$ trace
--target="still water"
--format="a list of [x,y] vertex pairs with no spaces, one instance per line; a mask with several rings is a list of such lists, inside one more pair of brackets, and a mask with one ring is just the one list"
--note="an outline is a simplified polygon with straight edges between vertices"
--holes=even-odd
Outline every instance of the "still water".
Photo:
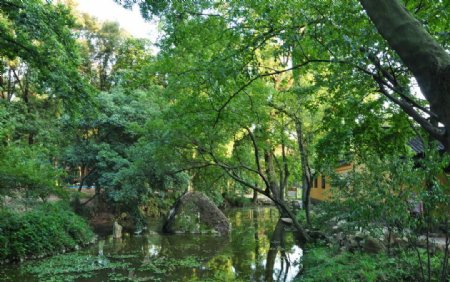
[[151,230],[146,233],[119,239],[112,239],[109,235],[88,248],[75,252],[41,260],[28,262],[18,265],[0,266],[0,281],[292,281],[299,272],[302,249],[296,245],[292,232],[286,231],[283,225],[278,222],[278,212],[272,208],[254,208],[250,209],[231,209],[226,213],[232,224],[232,231],[229,237],[205,234],[181,234],[171,235],[159,234]]

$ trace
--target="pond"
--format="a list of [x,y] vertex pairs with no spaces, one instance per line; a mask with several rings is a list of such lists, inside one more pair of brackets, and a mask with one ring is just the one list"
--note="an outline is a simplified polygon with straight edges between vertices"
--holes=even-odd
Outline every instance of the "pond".
[[128,236],[122,239],[113,239],[109,236],[99,240],[95,245],[79,251],[17,265],[0,266],[0,281],[292,281],[299,272],[302,249],[296,245],[293,234],[285,230],[284,225],[278,222],[278,213],[276,209],[266,207],[247,209],[232,209],[226,212],[232,224],[232,231],[230,237],[207,234],[187,234],[163,235],[150,230],[140,235]]

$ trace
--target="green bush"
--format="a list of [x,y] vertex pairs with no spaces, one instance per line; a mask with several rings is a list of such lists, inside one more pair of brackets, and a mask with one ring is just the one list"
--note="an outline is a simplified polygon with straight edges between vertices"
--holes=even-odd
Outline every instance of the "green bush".
[[73,249],[77,246],[86,244],[92,240],[94,235],[87,223],[80,217],[73,213],[67,205],[62,203],[55,204],[45,204],[31,211],[21,214],[16,213],[8,210],[0,210],[0,217],[3,219],[0,222],[0,260],[10,260],[15,261],[31,257],[39,257],[57,253],[67,249]]

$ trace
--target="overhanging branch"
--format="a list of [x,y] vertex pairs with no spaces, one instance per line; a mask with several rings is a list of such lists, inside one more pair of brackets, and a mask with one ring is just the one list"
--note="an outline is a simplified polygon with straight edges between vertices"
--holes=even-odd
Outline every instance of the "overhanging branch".
[[426,119],[419,114],[410,104],[403,100],[397,98],[392,95],[385,89],[383,84],[379,77],[373,77],[378,83],[380,87],[380,92],[391,101],[401,107],[403,111],[411,117],[418,123],[434,138],[439,141],[444,142],[444,131],[433,125]]

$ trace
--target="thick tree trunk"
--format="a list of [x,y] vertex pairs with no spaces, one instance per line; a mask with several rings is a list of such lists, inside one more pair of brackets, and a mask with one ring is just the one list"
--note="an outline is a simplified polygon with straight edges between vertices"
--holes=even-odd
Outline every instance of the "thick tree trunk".
[[444,125],[446,130],[443,136],[437,139],[443,143],[447,152],[450,152],[450,136],[449,132],[450,126],[450,56],[446,51],[425,29],[420,22],[411,15],[402,4],[400,0],[360,0],[360,2],[382,37],[387,41],[390,46],[400,57],[416,79],[424,95],[430,104],[431,111],[437,115],[439,121]]

